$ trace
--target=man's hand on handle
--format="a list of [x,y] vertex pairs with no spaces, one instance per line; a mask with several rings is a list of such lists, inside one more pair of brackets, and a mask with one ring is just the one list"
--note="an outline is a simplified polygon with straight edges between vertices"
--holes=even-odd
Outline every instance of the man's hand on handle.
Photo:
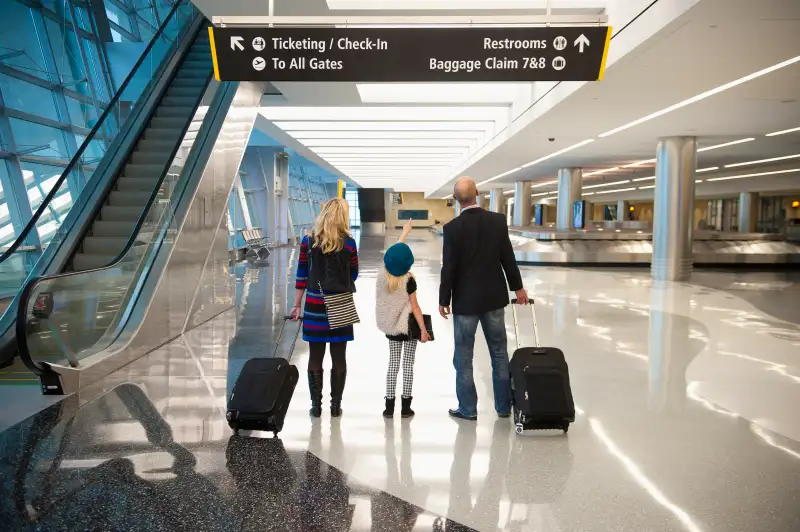
[[527,293],[524,288],[515,292],[516,298],[516,304],[521,305],[529,305],[529,298]]
[[439,311],[440,315],[445,319],[448,319],[448,315],[450,315],[451,311],[449,306],[439,306]]

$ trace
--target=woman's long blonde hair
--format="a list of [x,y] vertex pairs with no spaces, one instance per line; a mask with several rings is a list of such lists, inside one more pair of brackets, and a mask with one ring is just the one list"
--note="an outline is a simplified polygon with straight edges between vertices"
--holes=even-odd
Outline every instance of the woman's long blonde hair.
[[410,277],[413,278],[413,275],[410,271],[406,274],[402,276],[394,276],[387,271],[386,270],[387,285],[387,289],[391,294],[397,291],[401,288],[405,287],[406,279]]
[[344,247],[345,243],[345,238],[350,235],[349,228],[349,205],[343,198],[333,198],[324,204],[318,217],[315,222],[313,247],[320,247],[323,253],[328,253],[341,251]]

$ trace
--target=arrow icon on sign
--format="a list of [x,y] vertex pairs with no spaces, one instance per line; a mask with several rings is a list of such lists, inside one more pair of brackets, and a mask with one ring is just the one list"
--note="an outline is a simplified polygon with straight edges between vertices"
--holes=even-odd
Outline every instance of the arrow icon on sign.
[[240,51],[244,51],[244,47],[242,43],[243,41],[243,37],[239,36],[232,36],[231,39],[231,49],[236,51],[237,47]]
[[579,53],[583,53],[584,51],[584,47],[586,46],[590,46],[590,42],[587,37],[583,34],[582,34],[575,40],[574,45],[579,47]]

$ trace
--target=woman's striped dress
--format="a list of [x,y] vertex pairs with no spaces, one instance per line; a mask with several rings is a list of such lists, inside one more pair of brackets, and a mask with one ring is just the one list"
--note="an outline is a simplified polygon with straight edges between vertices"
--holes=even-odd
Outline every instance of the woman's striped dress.
[[[310,237],[306,236],[302,239],[296,278],[296,289],[306,289],[303,324],[303,340],[309,342],[327,343],[348,342],[354,339],[353,325],[337,329],[330,329],[322,294],[318,287],[307,286],[308,274],[308,257],[310,245]],[[345,243],[345,247],[351,256],[350,269],[353,282],[358,278],[358,259],[356,242],[352,237],[348,236]]]

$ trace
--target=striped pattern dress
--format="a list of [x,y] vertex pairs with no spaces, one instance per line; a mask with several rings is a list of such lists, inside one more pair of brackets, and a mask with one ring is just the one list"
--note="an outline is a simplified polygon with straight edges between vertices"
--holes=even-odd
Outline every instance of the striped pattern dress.
[[[347,342],[354,340],[353,325],[336,329],[330,329],[323,297],[318,287],[308,286],[308,261],[311,243],[309,236],[304,236],[301,242],[299,260],[297,265],[296,284],[296,289],[306,289],[306,296],[303,317],[303,340],[308,342],[327,343]],[[348,235],[344,246],[351,256],[350,263],[350,270],[353,281],[357,280],[359,268],[356,241]]]

